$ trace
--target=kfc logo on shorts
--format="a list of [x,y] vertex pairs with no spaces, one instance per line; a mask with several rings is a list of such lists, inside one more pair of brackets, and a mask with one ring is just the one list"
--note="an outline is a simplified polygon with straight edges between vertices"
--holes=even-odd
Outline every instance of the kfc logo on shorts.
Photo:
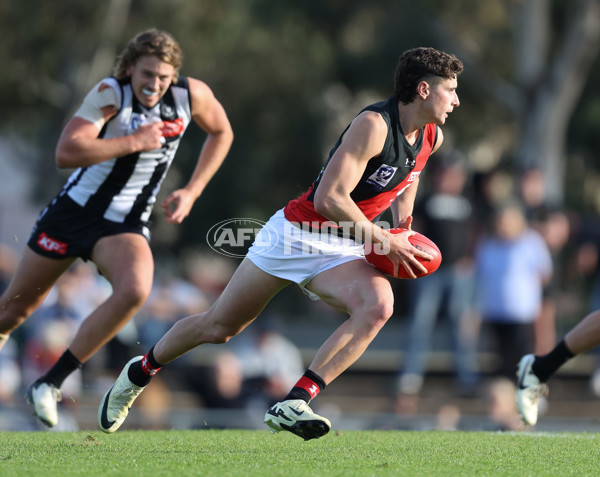
[[63,255],[66,253],[67,248],[67,244],[59,241],[48,236],[42,232],[39,237],[37,241],[37,245],[48,252],[52,252],[57,253]]

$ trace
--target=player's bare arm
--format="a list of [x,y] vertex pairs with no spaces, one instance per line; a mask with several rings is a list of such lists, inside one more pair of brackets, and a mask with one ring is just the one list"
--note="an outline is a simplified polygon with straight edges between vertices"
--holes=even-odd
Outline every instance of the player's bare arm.
[[216,99],[211,89],[203,81],[189,78],[189,82],[192,104],[192,117],[202,130],[208,135],[198,159],[198,164],[186,188],[190,189],[198,196],[222,164],[231,146],[233,139],[233,131],[224,109],[220,102]]
[[[362,224],[369,221],[350,196],[363,174],[370,159],[380,154],[383,148],[387,132],[387,125],[379,114],[371,112],[364,112],[355,118],[345,135],[341,144],[327,165],[315,196],[315,210],[320,214],[337,223],[343,222],[357,224]],[[365,230],[365,235],[369,235],[369,230]],[[355,235],[360,232],[352,230]]]
[[159,122],[149,125],[142,125],[131,135],[107,139],[99,138],[98,135],[103,125],[118,112],[114,104],[102,105],[102,98],[107,96],[104,90],[99,100],[92,92],[84,101],[86,118],[75,115],[67,124],[63,130],[56,148],[56,163],[59,168],[66,168],[87,167],[115,157],[120,157],[137,152],[154,150],[161,147],[162,129],[163,122]]
[[396,227],[400,227],[408,229],[411,229],[412,219],[412,214],[417,193],[420,179],[418,178],[413,182],[396,198],[392,204],[391,209],[394,225]]
[[368,161],[381,153],[387,134],[387,125],[379,114],[371,112],[364,112],[355,119],[346,133],[341,144],[327,165],[315,196],[315,210],[334,222],[346,222],[356,225],[351,231],[358,239],[375,244],[382,244],[388,240],[390,244],[390,258],[396,265],[407,264],[425,272],[424,268],[414,256],[421,253],[408,242],[408,234],[390,234],[368,220],[350,196],[365,171]]
[[212,91],[204,82],[188,77],[191,98],[192,112],[192,117],[201,129],[207,133],[207,137],[204,143],[192,176],[185,187],[174,191],[165,199],[161,205],[165,212],[166,220],[171,223],[180,223],[188,216],[195,201],[202,193],[208,183],[222,164],[231,146],[233,139],[233,132],[225,111],[222,105],[215,97]]

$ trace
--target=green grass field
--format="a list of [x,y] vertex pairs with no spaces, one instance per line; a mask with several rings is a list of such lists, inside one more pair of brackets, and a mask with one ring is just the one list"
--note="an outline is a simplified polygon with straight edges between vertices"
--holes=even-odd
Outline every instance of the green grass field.
[[306,442],[288,433],[271,434],[267,431],[225,430],[201,430],[197,431],[121,431],[109,436],[99,432],[0,432],[0,473],[1,477],[18,476],[158,476],[311,476],[517,476],[597,476],[600,471],[600,436],[588,433],[511,433],[416,431],[333,431],[323,438]]

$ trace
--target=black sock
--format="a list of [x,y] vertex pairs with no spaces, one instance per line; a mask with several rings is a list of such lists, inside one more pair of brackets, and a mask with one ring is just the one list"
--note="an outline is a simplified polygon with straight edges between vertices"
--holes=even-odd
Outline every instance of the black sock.
[[152,368],[156,370],[160,369],[163,365],[157,362],[157,361],[154,356],[154,346],[153,346],[146,355],[149,362]]
[[62,385],[65,379],[74,371],[82,367],[82,363],[67,349],[50,370],[42,377],[37,382],[45,382],[54,386],[59,389]]
[[[153,376],[162,366],[156,360],[153,353],[154,347],[152,347],[142,360],[134,362],[129,368],[128,373],[128,377],[131,382],[136,385],[142,387],[146,386],[151,380]],[[144,359],[150,367],[150,371],[144,369]]]
[[[307,370],[302,377],[283,400],[288,400],[301,399],[308,403],[317,394],[324,389],[326,385],[322,378],[310,370]],[[314,384],[318,386],[318,391],[309,391]]]
[[562,339],[551,352],[543,356],[539,357],[536,356],[535,360],[532,365],[532,370],[541,382],[546,382],[566,361],[575,356],[573,352],[570,351]]

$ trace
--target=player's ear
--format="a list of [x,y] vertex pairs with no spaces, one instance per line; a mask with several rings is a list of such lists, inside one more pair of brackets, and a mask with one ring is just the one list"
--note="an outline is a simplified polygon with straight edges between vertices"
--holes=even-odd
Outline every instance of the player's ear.
[[422,99],[426,99],[429,95],[430,89],[430,85],[428,81],[423,80],[418,83],[417,88],[417,95]]

